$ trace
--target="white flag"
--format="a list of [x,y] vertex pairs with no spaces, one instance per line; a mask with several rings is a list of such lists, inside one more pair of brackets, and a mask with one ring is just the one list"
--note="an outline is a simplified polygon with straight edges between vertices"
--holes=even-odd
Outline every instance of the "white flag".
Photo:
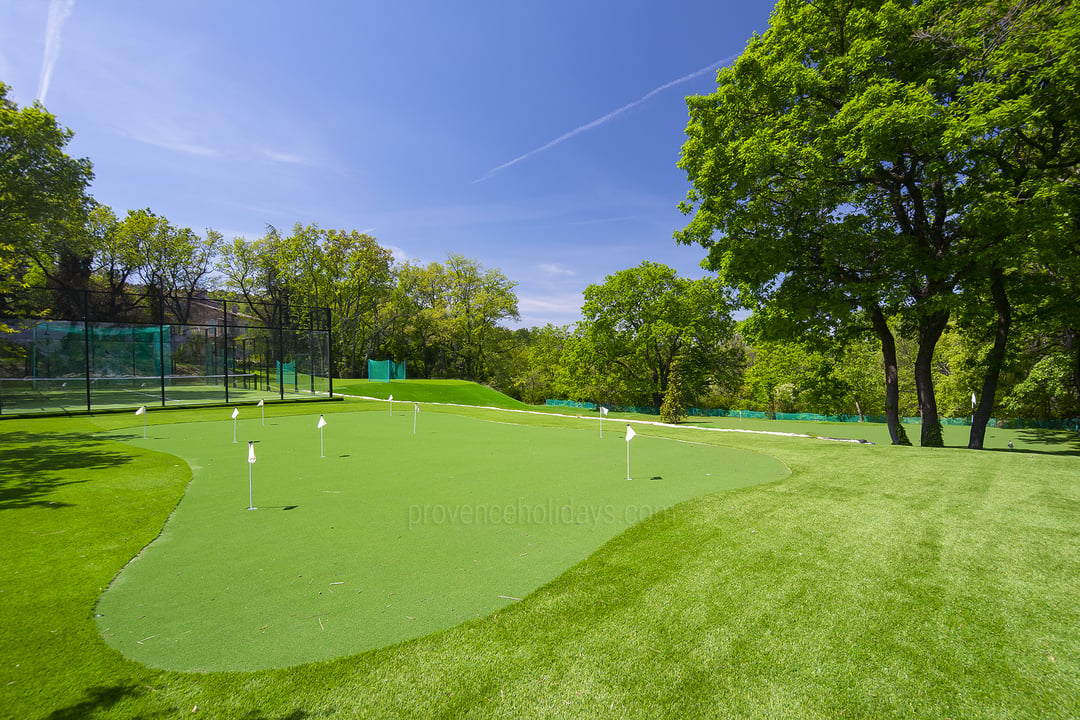
[[626,436],[626,442],[630,442],[636,435],[636,433],[630,425],[627,425]]
[[418,404],[419,403],[414,403],[414,412],[420,412],[420,408]]
[[146,412],[146,406],[142,406],[135,411],[135,415],[139,416],[140,415],[144,415]]
[[248,463],[252,464],[256,462],[256,458],[254,448],[254,443],[249,441],[249,448]]
[[318,429],[322,429],[323,427],[327,425],[327,423],[322,415],[320,415],[319,422],[318,420],[317,427]]
[[257,407],[261,407],[260,408],[264,407],[264,400],[262,399],[261,398],[257,405]]
[[390,402],[394,401],[393,400],[393,396],[394,395],[390,394],[389,399]]
[[601,415],[605,416],[608,414],[608,410],[606,407],[600,406],[600,411]]
[[972,405],[974,408],[977,404],[977,400],[976,395],[973,391],[972,396]]
[[234,408],[234,409],[231,415],[232,419],[237,419],[239,415],[239,411],[238,408]]

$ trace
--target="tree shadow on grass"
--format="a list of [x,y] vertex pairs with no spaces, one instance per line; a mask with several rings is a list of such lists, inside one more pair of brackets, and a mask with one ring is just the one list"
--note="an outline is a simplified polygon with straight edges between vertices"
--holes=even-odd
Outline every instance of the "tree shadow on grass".
[[1068,431],[1037,429],[1018,430],[1018,437],[1027,444],[1045,447],[1047,452],[1064,455],[1080,455],[1080,440],[1075,433]]
[[[142,690],[134,684],[124,684],[126,685],[100,686],[89,688],[85,691],[86,696],[83,700],[68,707],[55,710],[47,716],[45,720],[80,720],[93,716],[99,711],[109,709],[127,697],[143,694]],[[150,719],[151,715],[140,714],[134,717]]]
[[102,469],[120,466],[131,462],[130,456],[109,449],[110,444],[76,433],[58,433],[38,434],[26,432],[14,432],[0,435],[0,510],[34,507],[61,508],[70,504],[47,499],[58,489],[64,486],[87,482],[86,478],[81,478],[73,471]]
[[[86,690],[84,699],[70,706],[52,711],[44,720],[83,720],[94,716],[99,712],[109,710],[127,698],[136,698],[146,695],[145,687],[129,683],[120,685],[91,687]],[[269,714],[256,709],[238,717],[242,720],[306,720],[313,716],[305,710],[297,709],[290,712],[285,710],[279,715],[275,713]],[[169,710],[136,710],[129,716],[134,720],[148,720],[161,717],[179,717],[192,714],[194,710],[185,708],[178,710],[174,708]],[[203,707],[194,711],[196,718]]]

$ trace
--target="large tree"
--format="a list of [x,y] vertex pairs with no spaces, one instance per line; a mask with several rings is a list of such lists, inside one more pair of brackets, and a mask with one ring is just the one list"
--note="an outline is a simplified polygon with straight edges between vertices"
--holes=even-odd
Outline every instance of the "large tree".
[[[935,346],[960,302],[963,289],[983,285],[988,293],[1018,251],[1016,243],[1004,243],[1001,224],[985,224],[1001,210],[986,201],[987,177],[995,172],[987,139],[1001,137],[1002,124],[982,95],[968,92],[977,79],[965,45],[940,41],[939,29],[954,7],[944,0],[818,0],[780,0],[766,34],[754,38],[734,65],[719,72],[716,93],[689,99],[690,117],[681,163],[693,185],[681,209],[694,217],[676,239],[704,246],[723,283],[739,288],[742,304],[755,309],[780,309],[802,329],[828,334],[869,327],[881,342],[886,368],[886,412],[896,442],[897,394],[895,339],[887,319],[895,317],[919,341],[914,371],[925,445],[942,443],[932,372]],[[1009,14],[1009,5],[988,1],[967,4],[998,19]]]
[[982,335],[987,346],[979,403],[974,415],[968,447],[981,448],[1016,326],[1048,328],[1067,337],[1078,317],[1074,302],[1058,303],[1057,298],[1075,296],[1080,214],[1080,87],[1080,6],[1069,0],[1014,0],[1008,3],[962,0],[924,34],[927,41],[958,59],[964,81],[957,105],[966,110],[974,131],[970,149],[972,210],[966,220],[972,235],[982,235],[982,242],[973,243],[978,259],[961,283],[966,300],[963,320],[969,334]]
[[93,177],[90,160],[71,158],[64,151],[73,136],[72,131],[59,125],[53,115],[37,102],[21,109],[8,97],[9,87],[0,81],[0,296],[17,288],[31,258],[51,270],[58,265],[88,276],[89,271],[79,232],[89,208],[87,189]]
[[577,329],[583,341],[580,345],[589,351],[588,363],[603,387],[612,395],[625,394],[628,401],[660,407],[674,368],[678,366],[682,382],[691,396],[700,395],[724,373],[741,366],[741,351],[728,347],[734,328],[728,298],[713,278],[694,280],[679,277],[675,270],[665,265],[647,261],[636,267],[620,271],[606,277],[603,283],[590,285],[584,292],[583,319]]

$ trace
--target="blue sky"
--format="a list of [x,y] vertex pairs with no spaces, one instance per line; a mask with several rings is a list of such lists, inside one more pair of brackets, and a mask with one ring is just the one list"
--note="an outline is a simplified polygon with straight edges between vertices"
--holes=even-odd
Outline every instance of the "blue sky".
[[268,224],[287,230],[296,222],[368,232],[400,258],[427,264],[456,251],[502,271],[517,284],[522,326],[577,321],[584,287],[646,259],[669,264],[685,275],[699,277],[703,249],[677,246],[671,234],[686,222],[676,208],[689,186],[677,164],[687,118],[685,95],[707,93],[714,87],[715,68],[739,55],[752,33],[765,31],[772,2],[497,1],[279,2],[248,0],[0,0],[0,75],[21,107],[37,98],[76,134],[68,152],[94,162],[93,196],[119,213],[146,206],[178,225],[255,239]]

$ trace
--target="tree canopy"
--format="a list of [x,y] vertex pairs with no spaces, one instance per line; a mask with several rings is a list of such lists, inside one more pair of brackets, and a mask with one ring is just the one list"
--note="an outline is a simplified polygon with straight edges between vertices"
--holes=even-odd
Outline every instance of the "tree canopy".
[[620,271],[606,277],[604,283],[591,285],[584,292],[583,319],[579,327],[584,365],[588,364],[606,394],[627,396],[637,402],[647,402],[656,408],[661,405],[674,368],[678,365],[681,381],[688,390],[700,394],[723,373],[732,371],[738,356],[726,346],[734,330],[728,298],[714,279],[693,280],[679,277],[673,268],[646,260],[636,267]]
[[[955,313],[977,293],[1003,303],[1005,276],[1023,263],[1034,232],[1062,219],[1060,213],[1031,210],[1033,197],[1049,194],[1033,145],[1056,146],[1054,127],[1069,128],[1069,119],[1046,123],[1036,111],[1067,91],[1069,54],[1060,37],[1076,31],[1073,3],[960,2],[963,20],[956,20],[956,2],[871,0],[779,0],[766,33],[753,38],[735,64],[720,71],[715,93],[688,99],[690,118],[680,164],[693,185],[681,209],[693,217],[676,240],[703,245],[722,283],[737,289],[742,305],[783,320],[788,327],[821,334],[873,331],[883,346],[890,427],[897,425],[895,340],[887,318],[897,317],[918,341],[915,377],[925,445],[941,443],[932,368],[935,346]],[[1035,52],[1038,36],[1056,37],[1055,51]],[[1075,185],[1075,161],[1055,170]],[[1058,209],[1066,204],[1056,192],[1042,205]],[[979,51],[976,44],[992,29],[998,33]],[[989,405],[997,382],[988,378]],[[1001,108],[1004,99],[1013,99],[1010,113]],[[998,321],[1007,336],[1008,313]],[[1056,69],[1035,71],[1044,62]]]
[[[64,152],[73,135],[72,131],[59,125],[54,117],[38,103],[21,109],[8,97],[9,87],[0,81],[0,291],[10,291],[25,273],[28,258],[34,256],[47,237],[69,238],[84,224],[90,203],[87,189],[93,177],[91,162],[86,159],[74,159]],[[72,248],[60,243],[53,247],[57,254],[67,251],[68,258],[57,258],[61,262],[71,262]]]

